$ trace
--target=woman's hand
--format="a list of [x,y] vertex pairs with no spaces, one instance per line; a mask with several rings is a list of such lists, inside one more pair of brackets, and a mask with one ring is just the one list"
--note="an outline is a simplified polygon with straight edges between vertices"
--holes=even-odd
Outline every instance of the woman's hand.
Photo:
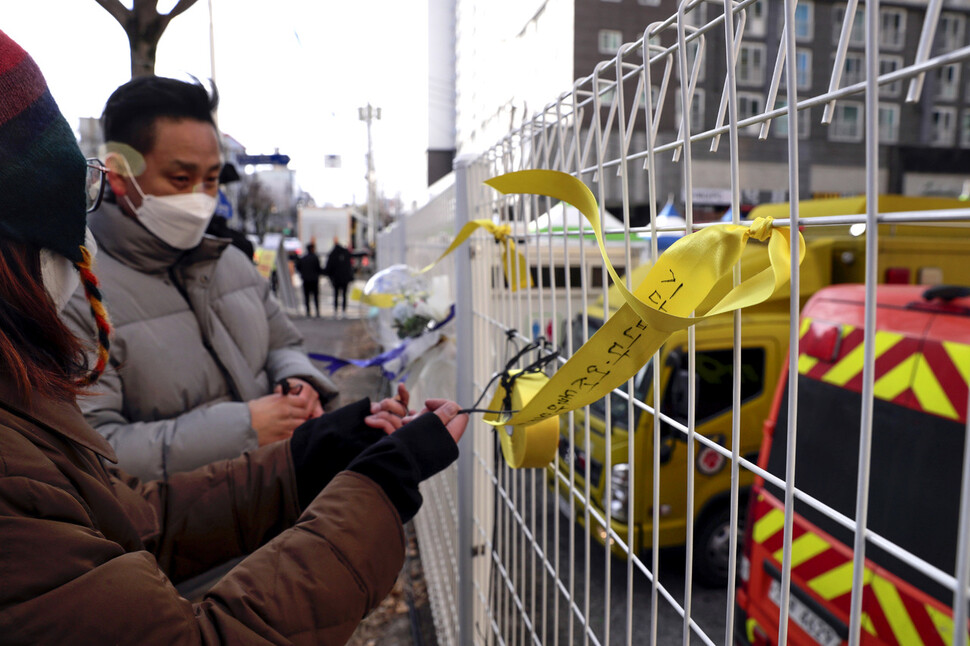
[[285,380],[288,385],[286,394],[281,384],[277,384],[274,389],[274,393],[279,394],[284,394],[291,399],[292,404],[302,409],[304,413],[304,420],[316,418],[324,413],[317,391],[306,381],[297,377],[290,377]]
[[408,410],[409,394],[404,384],[399,382],[397,390],[397,396],[393,398],[388,398],[376,403],[371,403],[371,414],[364,419],[365,424],[373,428],[381,430],[389,434],[403,426],[405,418],[413,413]]
[[425,403],[425,407],[416,414],[413,414],[404,419],[405,423],[426,412],[432,412],[438,416],[456,443],[460,440],[467,426],[469,419],[468,414],[459,414],[461,407],[454,401],[443,399],[428,399]]

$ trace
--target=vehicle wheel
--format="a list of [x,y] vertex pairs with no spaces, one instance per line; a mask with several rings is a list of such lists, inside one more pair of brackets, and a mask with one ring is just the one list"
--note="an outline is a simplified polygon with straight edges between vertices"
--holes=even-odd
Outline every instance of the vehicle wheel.
[[[723,588],[727,585],[730,543],[730,507],[724,507],[707,516],[702,525],[697,530],[694,546],[694,575],[697,582],[708,587]],[[739,534],[737,543],[739,560],[741,553],[741,542],[745,519],[744,504],[740,510],[738,525]]]

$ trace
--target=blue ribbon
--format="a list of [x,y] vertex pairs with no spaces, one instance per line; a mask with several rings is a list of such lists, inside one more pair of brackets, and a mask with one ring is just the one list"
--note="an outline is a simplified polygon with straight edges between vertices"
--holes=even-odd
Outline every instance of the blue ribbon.
[[[362,368],[376,366],[380,368],[383,376],[389,381],[396,379],[399,373],[394,373],[385,369],[385,364],[399,357],[409,346],[413,339],[409,338],[403,340],[401,344],[387,351],[368,359],[346,359],[325,354],[313,353],[307,353],[310,358],[324,363],[328,373],[332,375],[336,371],[348,365],[353,365]],[[423,334],[438,330],[452,320],[455,315],[455,305],[451,304],[447,318],[435,323]]]

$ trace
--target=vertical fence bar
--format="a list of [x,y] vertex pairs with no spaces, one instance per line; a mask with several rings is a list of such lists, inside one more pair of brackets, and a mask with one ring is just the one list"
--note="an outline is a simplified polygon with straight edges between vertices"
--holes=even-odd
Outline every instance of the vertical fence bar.
[[[733,646],[734,640],[735,605],[735,589],[733,583],[736,579],[737,568],[739,508],[740,468],[739,462],[741,437],[741,394],[742,346],[741,311],[735,311],[733,315],[733,354],[732,363],[734,374],[732,382],[731,459],[730,524],[728,578],[725,629],[725,646]],[[737,96],[735,58],[733,44],[735,40],[735,20],[731,12],[732,0],[723,0],[726,73],[725,83],[728,89],[728,100],[727,107],[729,131],[730,174],[732,223],[739,224],[741,215],[740,204],[740,168],[737,117]],[[740,265],[734,269],[734,285],[740,284]]]
[[[474,437],[477,424],[471,423],[467,430],[458,462],[458,557],[457,561],[458,631],[458,643],[471,644],[473,637],[473,589],[472,572],[474,497]],[[467,406],[474,401],[473,366],[473,331],[472,282],[470,252],[466,244],[454,252],[456,284],[455,296],[456,316],[457,375],[456,400]],[[455,160],[455,231],[459,230],[471,219],[470,208],[469,173],[474,157],[462,156]]]
[[877,83],[880,24],[879,19],[879,0],[869,0],[865,7],[866,34],[865,41],[866,78],[865,109],[866,211],[866,261],[865,284],[864,349],[857,489],[855,508],[855,527],[852,590],[850,605],[849,644],[855,646],[860,643],[866,566],[866,546],[874,396],[876,309],[876,285],[878,281],[878,229],[877,222],[878,200],[877,180],[878,168],[878,88]]

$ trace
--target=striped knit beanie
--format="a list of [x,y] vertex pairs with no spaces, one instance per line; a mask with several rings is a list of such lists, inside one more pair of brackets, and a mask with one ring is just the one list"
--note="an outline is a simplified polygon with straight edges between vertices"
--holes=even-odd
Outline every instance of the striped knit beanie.
[[80,246],[84,243],[86,214],[86,163],[73,134],[51,95],[41,72],[31,56],[0,30],[0,235],[54,251],[76,263],[84,262]]
[[102,299],[97,279],[92,270],[92,257],[84,246],[86,221],[86,162],[71,130],[52,97],[41,72],[31,57],[4,33],[0,30],[0,236],[32,244],[58,253],[72,262],[78,271],[98,332],[95,366],[77,381],[82,387],[94,383],[105,369],[109,353],[111,327]]

